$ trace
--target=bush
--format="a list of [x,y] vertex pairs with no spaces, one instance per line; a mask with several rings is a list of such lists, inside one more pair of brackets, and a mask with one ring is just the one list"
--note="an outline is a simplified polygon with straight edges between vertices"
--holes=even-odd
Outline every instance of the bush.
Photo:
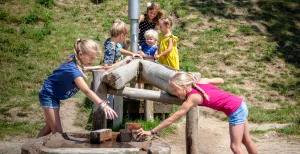
[[36,3],[46,7],[49,8],[51,8],[54,4],[55,3],[54,0],[36,0]]

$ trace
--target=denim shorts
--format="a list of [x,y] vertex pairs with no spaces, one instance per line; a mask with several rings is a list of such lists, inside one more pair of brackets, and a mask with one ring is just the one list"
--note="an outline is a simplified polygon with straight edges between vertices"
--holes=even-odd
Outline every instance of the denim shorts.
[[39,93],[39,98],[41,107],[46,108],[58,108],[61,102],[60,101],[60,100],[52,96],[49,92],[42,88]]
[[242,103],[238,109],[236,111],[229,115],[229,122],[230,126],[233,126],[237,125],[242,124],[244,123],[248,115],[248,108],[245,102],[243,100]]

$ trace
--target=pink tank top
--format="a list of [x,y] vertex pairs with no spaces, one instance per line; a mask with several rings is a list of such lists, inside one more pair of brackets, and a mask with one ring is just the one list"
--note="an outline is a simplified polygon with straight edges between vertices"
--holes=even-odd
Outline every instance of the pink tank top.
[[242,102],[242,99],[234,95],[227,92],[225,92],[219,89],[213,85],[211,84],[201,84],[197,83],[197,85],[205,91],[205,92],[209,97],[210,101],[206,100],[201,92],[194,88],[192,88],[192,90],[186,95],[188,96],[195,93],[200,94],[203,98],[203,102],[198,106],[203,106],[211,108],[223,112],[228,116],[231,114],[239,108]]

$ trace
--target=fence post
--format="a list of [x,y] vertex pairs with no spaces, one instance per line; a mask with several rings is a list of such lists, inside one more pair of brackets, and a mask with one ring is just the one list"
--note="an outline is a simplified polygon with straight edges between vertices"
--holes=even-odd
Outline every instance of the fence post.
[[[93,75],[92,90],[101,98],[99,99],[106,100],[107,98],[107,87],[106,83],[101,82],[101,77],[104,73],[104,71],[102,70],[95,70],[94,72],[93,70]],[[101,110],[99,106],[95,104],[94,103],[93,112],[93,124],[92,129],[95,130],[106,128],[107,128],[107,124],[105,114],[103,110]]]
[[[146,121],[153,121],[154,119],[154,110],[153,101],[144,99],[144,116]],[[152,90],[153,88],[154,87],[146,83],[144,83],[144,89]]]
[[[192,107],[188,112],[186,118],[186,153],[189,154],[197,154],[199,153],[198,148],[198,112],[199,107]],[[193,73],[196,77],[200,79],[201,76],[200,73],[194,72],[196,73]]]

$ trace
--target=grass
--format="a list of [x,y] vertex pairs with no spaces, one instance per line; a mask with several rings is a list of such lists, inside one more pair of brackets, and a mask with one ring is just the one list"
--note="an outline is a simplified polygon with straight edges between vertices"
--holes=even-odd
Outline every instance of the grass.
[[[245,98],[249,106],[249,122],[254,123],[264,123],[268,122],[291,123],[291,125],[278,131],[279,133],[299,135],[299,108],[300,96],[299,41],[299,10],[295,1],[259,1],[255,3],[251,1],[220,3],[209,1],[202,3],[192,0],[181,1],[177,0],[170,1],[158,0],[162,7],[166,12],[167,16],[171,15],[175,22],[172,33],[180,38],[179,45],[180,69],[191,72],[201,72],[203,77],[223,77],[226,84],[222,86],[223,89]],[[67,3],[53,0],[28,0],[20,2],[16,0],[2,0],[0,8],[0,72],[2,76],[0,80],[0,122],[3,126],[7,124],[7,128],[1,127],[0,137],[4,139],[8,129],[14,129],[13,133],[8,135],[17,135],[34,136],[37,132],[38,128],[43,121],[37,118],[32,118],[37,123],[31,121],[29,112],[37,113],[38,117],[42,117],[38,103],[38,92],[44,80],[73,50],[73,43],[76,38],[91,38],[99,41],[101,45],[109,35],[109,28],[115,18],[119,18],[128,23],[127,14],[127,1],[99,1],[98,5],[93,1],[76,1],[72,0]],[[83,103],[78,105],[82,111],[75,125],[91,128],[91,118],[87,119],[92,110]],[[263,103],[278,103],[278,109],[265,109]],[[23,121],[19,121],[9,118],[15,108],[21,113],[15,114]],[[146,2],[141,3],[141,14],[146,10]],[[186,45],[181,42],[186,41],[191,43],[192,47]],[[144,124],[146,126],[150,128],[153,124]],[[84,97],[82,94],[75,97]]]

